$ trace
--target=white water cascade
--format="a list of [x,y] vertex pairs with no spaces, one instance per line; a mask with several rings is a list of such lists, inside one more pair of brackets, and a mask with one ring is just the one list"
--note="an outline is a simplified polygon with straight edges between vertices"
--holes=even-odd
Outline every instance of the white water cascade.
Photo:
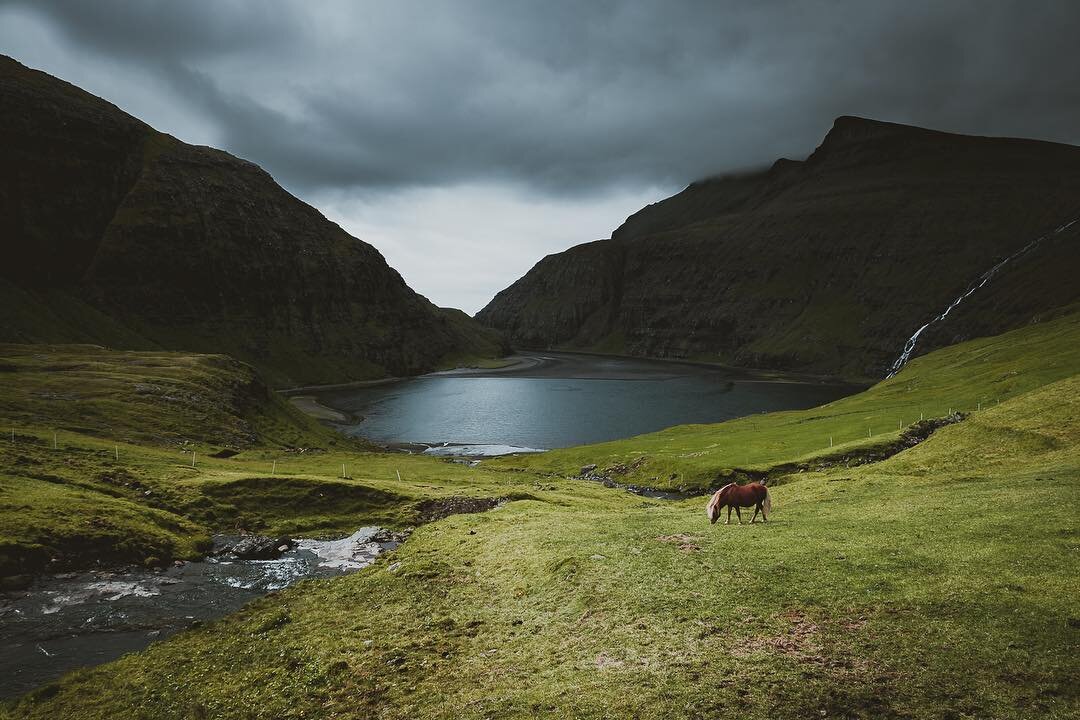
[[986,285],[1004,265],[1029,252],[1049,237],[1059,234],[1078,222],[1079,217],[1033,240],[1013,254],[1002,260],[985,272],[962,294],[953,301],[943,312],[920,327],[906,342],[902,352],[891,367],[886,379],[891,378],[908,362],[915,348],[919,337],[928,327],[945,319],[954,308],[979,289]]

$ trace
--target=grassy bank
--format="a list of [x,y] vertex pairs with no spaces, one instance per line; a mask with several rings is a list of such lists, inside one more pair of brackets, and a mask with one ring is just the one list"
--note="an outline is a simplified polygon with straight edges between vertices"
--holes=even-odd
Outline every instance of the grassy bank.
[[[188,466],[190,455],[149,445],[124,446],[125,467],[160,498],[162,511],[205,528],[235,522],[281,531],[346,532],[362,522],[409,525],[423,518],[425,503],[462,495],[505,498],[495,510],[423,523],[400,549],[361,573],[331,580],[308,581],[255,602],[242,611],[107,665],[74,673],[6,708],[12,718],[278,718],[741,717],[989,718],[1074,717],[1079,712],[1077,507],[1080,503],[1080,383],[1076,319],[1067,318],[923,357],[893,380],[824,408],[671,431],[542,457],[485,462],[479,469],[432,459],[322,447],[300,453],[269,443]],[[642,467],[698,468],[705,480],[738,447],[760,468],[822,452],[809,444],[821,431],[855,429],[870,416],[935,405],[974,410],[964,422],[942,428],[917,446],[878,463],[805,472],[772,489],[774,512],[769,524],[708,526],[701,498],[678,502],[655,501],[566,476],[587,460],[649,458]],[[60,474],[66,463],[41,432],[32,457],[64,479],[56,486],[77,491],[93,467],[106,467],[108,442],[81,434],[67,439],[85,461]],[[148,508],[145,496],[125,500]]]
[[972,411],[991,407],[1080,370],[1080,316],[1075,314],[1006,334],[967,342],[915,359],[902,373],[861,393],[810,410],[772,413],[711,425],[684,425],[628,439],[552,451],[544,454],[501,459],[488,466],[575,476],[584,465],[597,464],[601,470],[614,467],[619,481],[666,489],[684,488],[705,490],[718,484],[718,477],[737,469],[766,470],[781,464],[814,460],[894,442],[905,428],[922,418],[942,417],[956,410]]
[[244,611],[103,667],[79,672],[24,699],[13,711],[24,717],[385,717],[874,717],[1072,717],[1076,712],[1077,573],[1075,508],[1080,497],[1080,428],[1076,403],[1080,382],[1072,378],[1002,403],[888,461],[847,471],[826,471],[774,489],[776,512],[769,525],[709,527],[699,501],[664,503],[565,480],[533,487],[530,496],[481,515],[458,516],[421,528],[394,556],[363,573],[330,581],[309,582],[254,603]]
[[278,399],[252,368],[227,356],[161,351],[116,351],[93,345],[0,345],[0,422],[7,433],[34,430],[78,434],[124,443],[193,448],[201,451],[240,450],[255,446],[289,447],[315,443],[345,442],[340,437]]
[[367,444],[343,437],[306,416],[268,390],[249,367],[225,357],[182,353],[109,351],[95,346],[7,346],[0,347],[0,421],[5,431],[0,436],[0,577],[94,564],[143,563],[152,565],[202,555],[212,532],[244,530],[315,535],[349,533],[365,522],[401,527],[417,522],[416,504],[425,499],[496,492],[507,484],[507,476],[427,459],[375,454]]
[[210,534],[217,531],[245,531],[326,536],[346,535],[365,523],[401,528],[421,522],[420,502],[460,496],[495,497],[519,494],[533,484],[536,478],[475,469],[431,458],[373,453],[358,449],[257,447],[228,458],[214,458],[197,451],[194,468],[189,448],[166,449],[106,441],[82,435],[60,433],[54,450],[52,433],[27,430],[0,444],[0,576],[88,566],[94,558],[105,564],[131,563],[160,564],[174,558],[194,558],[203,554]]

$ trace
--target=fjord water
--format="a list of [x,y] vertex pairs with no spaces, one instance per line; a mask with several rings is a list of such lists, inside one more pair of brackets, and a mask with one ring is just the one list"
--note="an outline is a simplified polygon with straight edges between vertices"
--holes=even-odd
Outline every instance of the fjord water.
[[762,412],[813,407],[856,391],[855,387],[737,371],[714,366],[563,353],[542,353],[522,356],[516,365],[501,371],[466,370],[439,373],[377,386],[322,391],[318,399],[325,405],[354,414],[361,420],[342,427],[346,433],[385,443],[415,443],[437,446],[445,444],[511,448],[550,449],[623,438],[680,424],[717,422]]

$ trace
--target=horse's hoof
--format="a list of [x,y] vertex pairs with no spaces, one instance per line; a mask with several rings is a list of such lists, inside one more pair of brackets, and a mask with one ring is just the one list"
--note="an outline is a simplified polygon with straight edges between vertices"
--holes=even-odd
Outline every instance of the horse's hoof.
[[725,525],[729,525],[730,523],[730,521],[725,521],[724,523]]

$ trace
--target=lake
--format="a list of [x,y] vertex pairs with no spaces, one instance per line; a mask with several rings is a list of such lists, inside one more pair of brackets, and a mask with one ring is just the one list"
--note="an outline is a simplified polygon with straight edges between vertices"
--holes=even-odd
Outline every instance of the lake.
[[380,442],[425,445],[432,454],[494,455],[514,451],[551,449],[623,438],[686,423],[713,423],[757,413],[813,407],[855,392],[860,387],[698,364],[548,352],[517,356],[513,365],[498,370],[456,370],[382,384],[314,391],[317,402],[359,418],[339,425],[343,432]]

